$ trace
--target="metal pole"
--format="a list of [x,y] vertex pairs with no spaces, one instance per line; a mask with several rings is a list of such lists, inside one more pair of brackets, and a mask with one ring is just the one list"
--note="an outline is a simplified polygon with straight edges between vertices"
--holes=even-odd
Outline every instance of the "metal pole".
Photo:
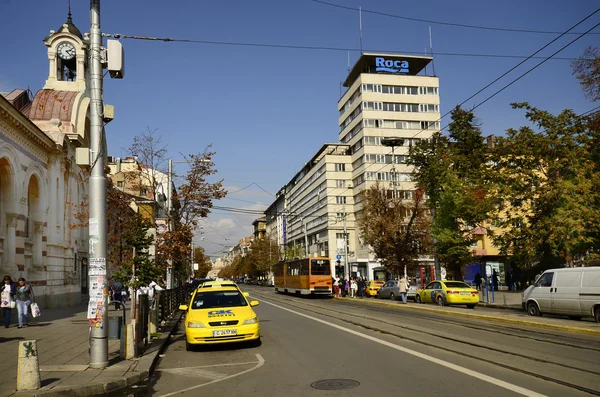
[[94,266],[94,271],[90,273],[90,285],[100,281],[101,301],[96,298],[90,301],[90,305],[95,304],[97,309],[102,309],[102,316],[97,312],[96,322],[99,326],[92,327],[90,333],[90,367],[100,369],[108,367],[108,297],[106,263],[107,239],[106,210],[106,191],[104,171],[104,158],[106,154],[103,136],[103,69],[101,60],[102,38],[100,27],[100,0],[90,0],[90,17],[91,21],[90,36],[89,62],[90,72],[89,78],[90,86],[90,133],[91,173],[89,185],[90,195],[89,215],[90,219],[89,225],[90,245],[89,249],[90,269]]
[[[172,217],[172,161],[170,158],[168,161],[168,190],[169,194],[168,201],[168,213],[169,231],[172,231],[173,226]],[[167,263],[166,276],[166,284],[167,289],[172,289],[171,270],[170,265],[171,264]]]
[[348,273],[346,274],[348,275],[347,280],[350,281],[350,278],[351,274],[349,265],[348,261],[347,244],[348,246],[347,235],[347,227],[346,220],[347,216],[346,211],[344,206],[343,213],[343,218],[344,238],[344,253],[345,269],[346,267]]
[[[441,279],[441,270],[440,265],[437,254],[437,246],[438,240],[434,236],[434,241],[433,239],[434,244],[433,251],[434,257],[435,275],[435,279]],[[435,220],[436,212],[434,207],[433,209],[432,207],[432,215],[434,222]]]
[[305,218],[301,217],[301,221],[303,226],[304,231],[305,247],[305,255],[308,259],[309,255],[308,241],[307,234],[307,230],[305,222],[304,224],[304,219]]

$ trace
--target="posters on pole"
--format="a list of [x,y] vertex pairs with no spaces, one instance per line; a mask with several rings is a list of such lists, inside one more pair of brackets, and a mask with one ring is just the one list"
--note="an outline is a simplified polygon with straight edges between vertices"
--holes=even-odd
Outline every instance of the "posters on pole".
[[98,236],[99,234],[99,230],[98,219],[96,218],[89,218],[89,235],[92,236]]

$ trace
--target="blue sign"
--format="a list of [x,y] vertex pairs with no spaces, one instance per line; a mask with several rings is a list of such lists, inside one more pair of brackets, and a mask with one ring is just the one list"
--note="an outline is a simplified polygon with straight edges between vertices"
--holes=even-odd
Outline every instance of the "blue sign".
[[382,57],[375,57],[376,65],[376,71],[380,72],[381,71],[385,72],[398,73],[409,73],[409,62],[405,60],[404,61],[398,60],[387,60]]
[[233,310],[214,310],[208,312],[208,317],[222,317],[235,316],[235,314],[231,311]]
[[337,260],[341,260],[342,257],[339,253],[336,257]]

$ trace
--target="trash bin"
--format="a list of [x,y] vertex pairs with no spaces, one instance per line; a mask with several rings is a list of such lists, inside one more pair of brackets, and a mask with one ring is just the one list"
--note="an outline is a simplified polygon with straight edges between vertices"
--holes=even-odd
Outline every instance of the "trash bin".
[[121,335],[122,319],[119,315],[119,317],[115,316],[112,316],[108,317],[108,336],[110,340],[119,340]]

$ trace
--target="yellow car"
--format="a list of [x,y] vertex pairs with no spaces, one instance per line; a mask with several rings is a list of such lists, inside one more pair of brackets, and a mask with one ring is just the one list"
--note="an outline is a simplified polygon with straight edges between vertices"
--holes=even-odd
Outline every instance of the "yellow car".
[[461,281],[439,280],[431,282],[421,289],[418,289],[415,296],[415,303],[436,303],[441,306],[452,305],[465,305],[469,308],[474,308],[479,301],[479,294],[476,289]]
[[379,290],[385,283],[384,281],[374,280],[368,280],[366,286],[365,291],[365,295],[370,297],[373,296],[377,296],[378,289]]
[[[224,281],[209,280],[211,281],[206,281],[198,285],[197,289],[203,289],[217,287],[234,287],[241,291],[239,287],[235,282],[231,281],[227,281],[223,280]],[[249,297],[249,293],[247,292],[243,292],[244,297]]]
[[246,297],[238,288],[229,286],[215,286],[211,288],[199,288],[195,290],[189,304],[179,306],[180,310],[186,311],[185,321],[186,347],[188,351],[195,345],[227,343],[248,341],[260,345],[260,326],[258,318],[252,307],[259,305],[259,301],[248,301]]

